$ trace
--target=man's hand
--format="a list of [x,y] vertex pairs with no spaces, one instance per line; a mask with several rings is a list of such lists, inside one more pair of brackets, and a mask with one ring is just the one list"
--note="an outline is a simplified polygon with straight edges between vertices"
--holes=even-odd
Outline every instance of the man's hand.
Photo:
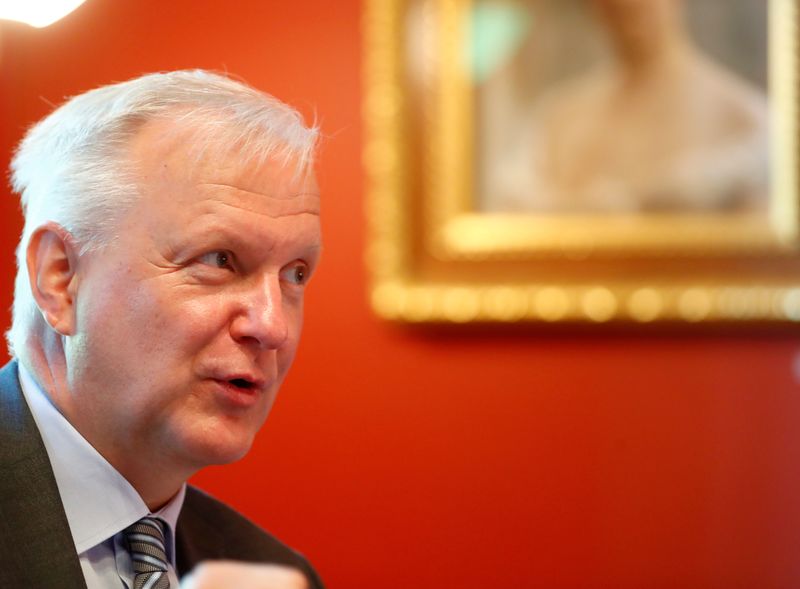
[[199,565],[181,581],[180,589],[308,589],[307,581],[304,575],[297,570],[292,568],[274,565],[267,565],[226,561],[207,561]]

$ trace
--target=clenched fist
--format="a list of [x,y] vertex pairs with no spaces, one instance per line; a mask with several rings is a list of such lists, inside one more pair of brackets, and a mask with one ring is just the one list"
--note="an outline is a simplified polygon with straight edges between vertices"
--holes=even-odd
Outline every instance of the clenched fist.
[[181,589],[308,589],[306,577],[296,569],[274,565],[267,565],[226,561],[208,561],[199,565],[187,576],[181,581]]

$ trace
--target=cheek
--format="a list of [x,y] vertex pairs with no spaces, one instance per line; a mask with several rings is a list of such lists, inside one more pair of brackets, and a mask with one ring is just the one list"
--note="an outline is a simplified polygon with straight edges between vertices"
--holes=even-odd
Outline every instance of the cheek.
[[218,304],[213,300],[191,297],[182,297],[179,288],[165,284],[158,284],[156,280],[125,280],[120,277],[102,292],[98,289],[86,301],[81,310],[83,329],[86,339],[95,343],[96,352],[119,357],[116,363],[132,362],[139,365],[148,363],[148,368],[157,371],[160,365],[168,364],[178,356],[190,354],[213,329],[212,325],[218,314]]
[[126,272],[119,273],[107,272],[102,280],[87,280],[80,285],[76,300],[76,335],[68,339],[66,351],[71,381],[74,389],[90,391],[103,398],[99,393],[124,382],[127,388],[137,389],[151,373],[150,369],[143,371],[142,367],[148,365],[158,343],[153,341],[154,323],[152,313],[148,312],[149,297]]
[[177,362],[190,362],[198,356],[207,353],[216,343],[228,335],[226,307],[220,297],[191,295],[186,296],[177,289],[169,289],[152,293],[140,300],[136,314],[140,317],[144,336],[150,343],[150,354],[156,353],[162,361],[172,360],[173,364]]

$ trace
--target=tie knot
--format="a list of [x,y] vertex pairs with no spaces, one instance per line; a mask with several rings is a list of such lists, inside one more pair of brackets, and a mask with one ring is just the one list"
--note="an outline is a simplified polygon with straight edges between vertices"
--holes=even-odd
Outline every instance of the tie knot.
[[138,589],[145,587],[161,588],[168,587],[168,579],[166,573],[168,567],[167,562],[164,534],[164,524],[156,518],[148,516],[141,519],[125,530],[125,535],[135,574],[134,588]]

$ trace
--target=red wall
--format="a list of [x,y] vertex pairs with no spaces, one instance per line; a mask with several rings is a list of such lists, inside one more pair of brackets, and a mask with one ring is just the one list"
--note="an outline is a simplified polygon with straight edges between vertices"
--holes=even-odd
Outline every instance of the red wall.
[[[320,173],[324,193],[326,245],[323,267],[311,289],[304,344],[274,412],[251,454],[239,464],[206,470],[195,480],[310,556],[332,588],[606,587],[757,588],[800,587],[800,343],[788,335],[537,335],[533,332],[430,333],[384,325],[371,316],[365,301],[363,178],[361,169],[360,4],[354,0],[279,2],[272,0],[90,0],[74,14],[44,31],[3,24],[0,33],[0,164],[3,168],[24,129],[67,95],[150,71],[189,67],[225,69],[319,117],[326,133]],[[13,273],[13,249],[21,224],[17,204],[4,185],[0,208],[0,323],[7,324]]]

